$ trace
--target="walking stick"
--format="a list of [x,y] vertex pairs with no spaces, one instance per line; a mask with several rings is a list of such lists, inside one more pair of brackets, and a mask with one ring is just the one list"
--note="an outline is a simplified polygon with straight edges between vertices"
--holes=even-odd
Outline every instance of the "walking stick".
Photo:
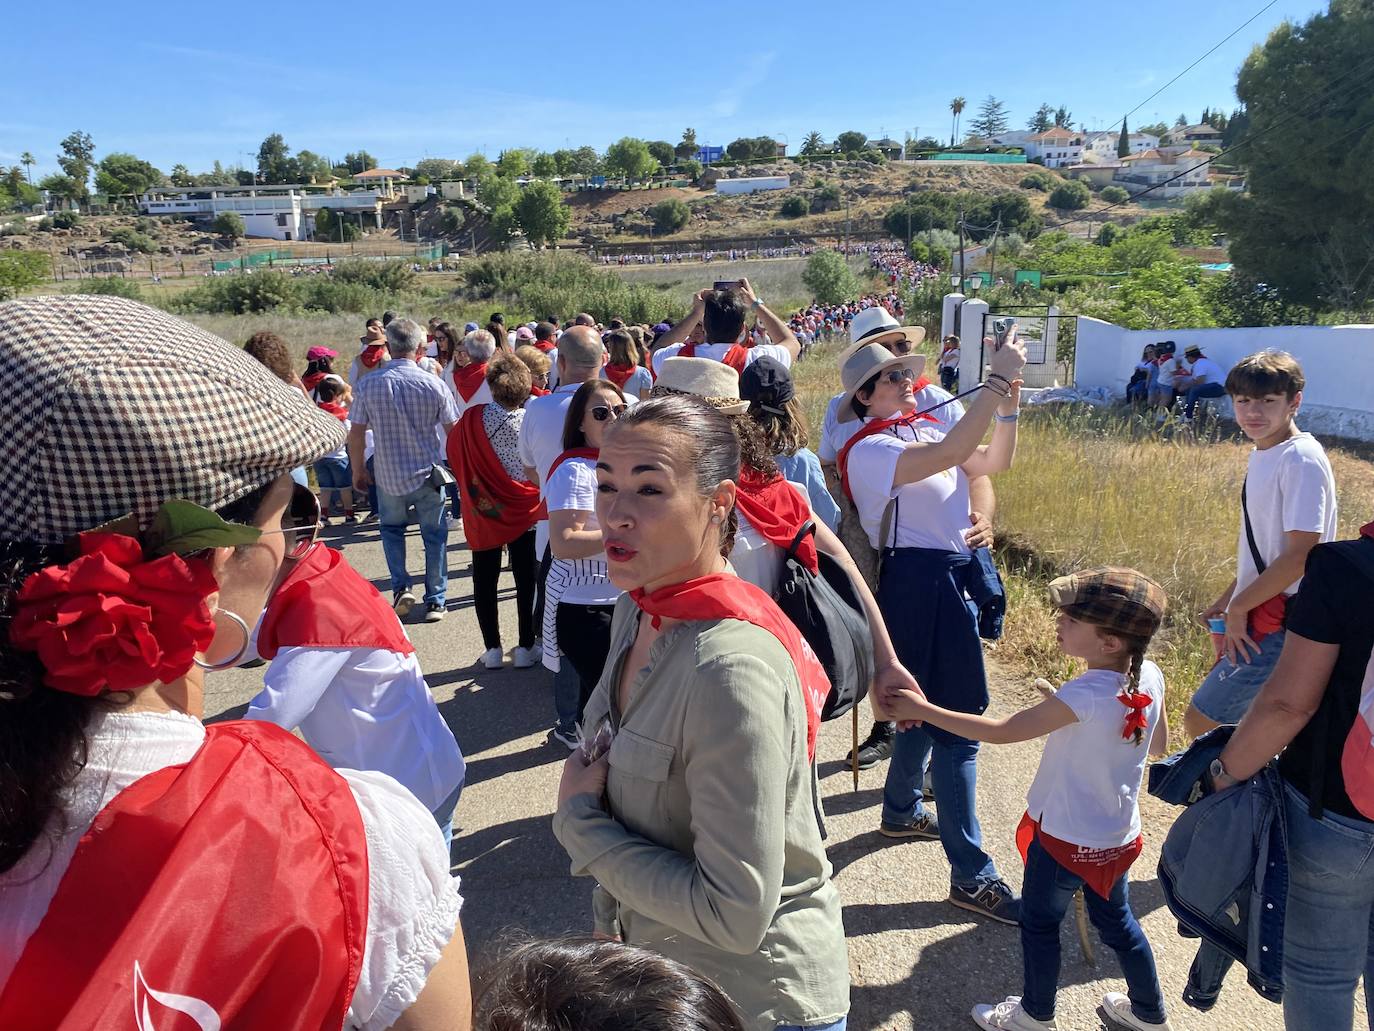
[[853,790],[857,792],[859,787],[859,775],[858,756],[859,740],[858,733],[859,729],[858,706],[856,705],[851,708],[852,724],[851,768],[853,781]]

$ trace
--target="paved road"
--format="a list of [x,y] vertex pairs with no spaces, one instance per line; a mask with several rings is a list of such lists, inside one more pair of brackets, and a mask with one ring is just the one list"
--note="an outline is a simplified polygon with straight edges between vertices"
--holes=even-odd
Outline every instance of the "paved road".
[[[456,530],[450,537],[450,612],[444,623],[409,626],[434,693],[468,760],[467,786],[455,816],[454,868],[463,877],[464,925],[475,968],[502,938],[521,933],[542,935],[589,929],[590,881],[570,878],[566,856],[550,832],[550,818],[564,749],[544,743],[553,716],[549,674],[541,670],[488,672],[476,665],[482,650],[471,605],[467,547]],[[1020,952],[1016,929],[987,923],[946,904],[948,868],[938,843],[890,843],[876,833],[884,769],[863,772],[857,793],[842,760],[849,747],[847,720],[826,724],[818,747],[832,862],[844,902],[853,988],[850,1026],[854,1029],[972,1029],[967,1013],[973,1003],[999,1000],[1020,990]],[[1213,1013],[1200,1015],[1177,1002],[1195,949],[1176,935],[1153,871],[1171,810],[1149,799],[1145,802],[1146,852],[1133,870],[1132,897],[1156,954],[1175,1029],[1275,1031],[1283,1026],[1279,1007],[1263,1002],[1234,973]],[[1019,887],[1021,872],[1012,837],[1038,757],[1038,744],[985,748],[981,764],[978,804],[984,835],[1008,882]],[[1095,1006],[1103,991],[1125,989],[1113,956],[1100,954],[1096,970],[1083,962],[1073,929],[1067,927],[1058,1020],[1061,1029],[1099,1029]],[[364,575],[388,590],[376,523],[324,531]],[[240,710],[261,684],[261,669],[211,674],[207,686],[207,712],[212,715]],[[1030,701],[1031,690],[995,677],[994,712]],[[507,575],[501,583],[507,650],[514,645],[513,587]],[[413,573],[422,570],[420,542],[412,527],[409,549]]]

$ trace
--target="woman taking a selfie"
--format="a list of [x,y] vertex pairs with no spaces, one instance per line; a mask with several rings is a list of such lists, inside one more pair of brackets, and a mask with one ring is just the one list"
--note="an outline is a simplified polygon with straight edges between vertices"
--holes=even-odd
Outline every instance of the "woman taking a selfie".
[[595,929],[683,963],[719,983],[755,1028],[844,1028],[849,1002],[847,956],[839,902],[819,835],[811,761],[828,681],[800,635],[765,594],[726,571],[735,528],[735,481],[739,474],[739,446],[727,420],[698,398],[671,395],[634,406],[607,432],[599,454],[597,512],[612,582],[626,592],[616,606],[606,667],[585,712],[589,729],[606,722],[614,736],[608,753],[587,764],[581,749],[568,758],[560,786],[554,831],[572,859],[573,873],[596,877]]

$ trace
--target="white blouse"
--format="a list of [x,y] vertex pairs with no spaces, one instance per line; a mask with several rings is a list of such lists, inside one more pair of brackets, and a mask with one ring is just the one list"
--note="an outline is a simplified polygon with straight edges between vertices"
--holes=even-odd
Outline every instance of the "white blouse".
[[[429,974],[452,937],[462,903],[458,879],[450,875],[448,854],[435,819],[405,788],[384,774],[341,770],[357,802],[366,835],[369,872],[368,917],[363,964],[346,1023],[346,1028],[385,1031],[418,997]],[[0,991],[8,979],[28,941],[41,922],[80,841],[97,814],[124,788],[158,769],[187,762],[204,743],[204,724],[182,713],[116,712],[98,715],[88,731],[90,758],[66,790],[66,832],[43,837],[12,869],[0,875]]]

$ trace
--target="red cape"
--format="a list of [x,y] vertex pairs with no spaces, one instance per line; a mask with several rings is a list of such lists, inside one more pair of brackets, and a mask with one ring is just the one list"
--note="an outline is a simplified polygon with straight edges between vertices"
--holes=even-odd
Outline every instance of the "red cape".
[[368,857],[363,822],[348,783],[299,739],[269,722],[243,721],[207,726],[205,743],[188,763],[155,771],[123,790],[100,812],[82,839],[37,930],[28,942],[0,997],[0,1027],[38,1031],[147,1031],[151,1028],[308,1031],[342,1026],[359,978],[368,923]]
[[[767,540],[785,550],[789,548],[804,524],[811,518],[810,510],[806,502],[779,472],[767,479],[750,467],[742,467],[736,498],[736,507]],[[808,535],[798,546],[797,557],[814,576],[818,571],[818,558],[814,535]]]
[[547,515],[538,487],[526,481],[512,479],[496,456],[483,425],[484,404],[470,407],[450,432],[447,443],[449,464],[458,482],[463,525],[469,547],[472,551],[487,550],[510,543]]
[[487,362],[482,362],[460,367],[455,366],[452,374],[455,385],[464,402],[470,401],[485,381]]

